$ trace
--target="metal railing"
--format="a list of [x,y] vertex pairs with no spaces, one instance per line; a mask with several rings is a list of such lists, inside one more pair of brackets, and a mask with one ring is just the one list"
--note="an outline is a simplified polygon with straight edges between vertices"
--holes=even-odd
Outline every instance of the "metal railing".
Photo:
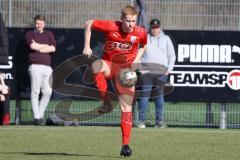
[[[31,26],[33,17],[37,14],[46,14],[48,27],[59,28],[82,28],[86,20],[91,19],[119,19],[120,15],[120,9],[126,5],[134,4],[134,0],[117,0],[119,1],[111,0],[0,0],[0,8],[3,14],[6,23],[8,27],[27,27]],[[160,18],[164,29],[185,30],[223,30],[240,31],[240,0],[146,0],[145,2],[147,10],[147,19],[149,20],[154,17]]]

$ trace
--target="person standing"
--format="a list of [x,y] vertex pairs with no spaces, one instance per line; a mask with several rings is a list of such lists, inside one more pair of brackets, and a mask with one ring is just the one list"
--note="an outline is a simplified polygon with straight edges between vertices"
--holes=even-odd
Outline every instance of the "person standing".
[[[5,83],[4,78],[2,75],[1,71],[0,73],[0,124],[5,125],[9,125],[10,121],[10,111],[9,113],[10,105],[9,89],[8,87]],[[8,65],[9,49],[8,34],[7,29],[4,22],[1,11],[0,13],[0,64],[3,65]]]
[[158,96],[152,97],[155,103],[155,128],[163,128],[167,125],[164,124],[164,88],[168,78],[169,73],[173,70],[176,58],[173,44],[169,36],[165,35],[163,31],[160,26],[160,19],[152,19],[150,22],[150,30],[148,36],[148,41],[146,50],[141,60],[144,71],[148,72],[143,72],[140,78],[140,83],[142,87],[142,93],[143,93],[139,99],[138,108],[139,113],[138,118],[139,123],[136,125],[140,128],[145,128],[146,113],[147,111],[149,99],[151,98],[151,91],[153,87]]
[[[29,54],[28,56],[30,65],[28,70],[30,78],[31,86],[31,103],[33,112],[34,120],[34,125],[44,125],[44,113],[49,102],[52,93],[51,82],[50,78],[52,73],[51,62],[51,54],[56,51],[56,41],[54,36],[52,32],[45,29],[45,17],[41,15],[34,16],[35,29],[27,32],[25,36],[26,40],[29,50]],[[42,94],[40,101],[39,99],[40,91]]]
[[135,87],[124,87],[120,85],[118,78],[119,71],[123,69],[128,68],[137,69],[141,57],[146,47],[147,39],[146,31],[142,27],[136,26],[137,16],[137,12],[135,8],[131,6],[127,6],[122,9],[121,21],[99,20],[89,20],[86,22],[85,33],[85,42],[84,47],[83,54],[90,57],[92,54],[92,50],[90,46],[91,30],[97,30],[105,33],[104,53],[102,59],[95,60],[91,65],[94,79],[97,87],[100,93],[101,98],[103,102],[99,109],[99,113],[106,113],[110,112],[112,107],[109,98],[106,94],[108,86],[107,85],[107,80],[112,80],[114,84],[115,89],[118,95],[118,99],[120,104],[121,110],[121,122],[120,122],[122,133],[122,148],[120,152],[120,156],[131,156],[132,152],[129,146],[129,142],[131,133],[132,123],[132,105],[135,91]]
[[10,114],[9,110],[10,106],[10,100],[9,96],[10,92],[9,91],[9,87],[6,85],[1,72],[0,73],[0,125],[9,125],[10,123]]
[[1,11],[0,13],[0,64],[8,64],[9,51],[9,47],[8,36],[7,27],[5,25],[2,15]]

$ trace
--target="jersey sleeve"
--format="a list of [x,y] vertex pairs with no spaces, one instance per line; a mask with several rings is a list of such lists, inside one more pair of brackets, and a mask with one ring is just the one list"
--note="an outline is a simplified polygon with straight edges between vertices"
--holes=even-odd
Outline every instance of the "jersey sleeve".
[[141,31],[141,35],[140,44],[143,46],[147,44],[147,33],[144,29]]
[[104,20],[94,20],[93,24],[92,25],[92,29],[95,30],[99,31],[106,32],[112,29],[115,25],[114,21]]

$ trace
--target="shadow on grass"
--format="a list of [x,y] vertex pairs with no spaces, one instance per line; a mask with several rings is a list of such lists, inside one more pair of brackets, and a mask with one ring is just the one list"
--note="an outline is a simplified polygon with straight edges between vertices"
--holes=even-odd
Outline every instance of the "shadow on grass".
[[102,158],[100,157],[107,158],[120,158],[122,157],[103,155],[83,154],[67,153],[49,153],[45,152],[47,153],[35,152],[0,152],[0,154],[10,154],[8,155],[15,154],[20,154],[24,155],[37,156],[67,156],[71,157],[72,156],[87,157],[97,157]]

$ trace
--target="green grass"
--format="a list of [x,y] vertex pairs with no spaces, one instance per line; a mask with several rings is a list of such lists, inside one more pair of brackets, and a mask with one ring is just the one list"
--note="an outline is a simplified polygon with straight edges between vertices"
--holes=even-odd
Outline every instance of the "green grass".
[[[119,127],[45,127],[23,126],[8,126],[4,127],[0,127],[0,160],[82,160],[109,160],[120,159],[119,153],[121,144],[121,132]],[[128,159],[137,160],[238,160],[240,155],[239,151],[240,145],[240,130],[200,129],[185,129],[173,128],[159,129],[149,128],[143,129],[133,128],[131,143],[131,147],[133,151],[133,155]]]

